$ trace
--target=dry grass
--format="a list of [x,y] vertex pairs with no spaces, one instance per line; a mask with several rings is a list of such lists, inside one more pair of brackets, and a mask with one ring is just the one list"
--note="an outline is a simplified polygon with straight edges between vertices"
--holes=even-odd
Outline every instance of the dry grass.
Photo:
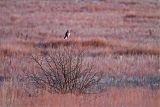
[[[118,107],[124,106],[131,107],[135,106],[142,107],[157,107],[157,105],[160,105],[160,101],[159,103],[160,97],[160,91],[158,90],[151,90],[143,88],[131,88],[133,87],[127,88],[120,88],[118,89],[114,87],[110,88],[109,87],[105,93],[97,94],[76,95],[70,94],[63,94],[61,95],[57,94],[51,95],[50,93],[44,92],[43,93],[43,94],[36,97],[30,97],[25,95],[20,87],[12,87],[15,86],[11,83],[5,83],[4,85],[0,87],[0,106],[5,107],[53,107],[54,104],[54,107],[88,107],[90,106],[95,107],[99,107],[108,106],[115,107],[120,106]],[[21,91],[19,90],[20,88],[21,90]]]
[[[89,61],[94,58],[93,62],[98,70],[106,72],[105,74],[117,76],[126,75],[138,77],[141,76],[160,76],[159,60],[160,61],[159,55],[160,53],[159,40],[160,40],[159,36],[160,32],[159,27],[160,11],[160,2],[156,0],[133,0],[135,1],[129,0],[93,0],[63,0],[59,1],[55,0],[45,0],[41,1],[37,0],[32,1],[30,0],[26,1],[14,0],[0,0],[0,75],[9,73],[13,74],[35,70],[35,66],[29,55],[36,53],[36,54],[43,53],[47,50],[51,49],[55,50],[60,46],[69,46],[74,45],[78,48],[83,48],[87,50],[87,54],[85,57],[85,61]],[[38,96],[30,96],[23,90],[23,86],[17,86],[12,82],[7,82],[2,85],[0,80],[0,106],[3,107],[74,107],[147,107],[156,107],[160,105],[160,90],[151,90],[150,88],[138,87],[108,87],[104,93],[98,94],[75,95],[69,94],[58,94],[50,95],[49,93],[45,92]],[[62,40],[65,32],[68,29],[72,29],[71,37],[66,41]]]
[[110,48],[110,52],[115,54],[124,55],[132,55],[136,54],[143,55],[141,54],[155,55],[159,55],[160,53],[160,47],[152,45],[153,44],[141,44],[137,43],[129,42],[122,40],[115,39],[111,39],[95,38],[91,38],[93,39],[88,39],[84,40],[80,39],[72,39],[65,41],[66,40],[61,40],[53,39],[49,41],[48,40],[43,42],[37,42],[37,43],[33,41],[33,42],[24,41],[24,42],[8,43],[0,43],[1,53],[8,55],[12,53],[17,52],[25,54],[33,53],[36,51],[47,48],[56,48],[62,46],[70,46],[74,45],[78,47],[79,48],[93,47],[94,48]]
[[113,39],[108,40],[101,38],[92,38],[94,39],[82,40],[77,39],[66,40],[68,41],[62,40],[53,40],[49,42],[38,43],[37,46],[37,47],[44,48],[56,48],[60,46],[70,46],[74,45],[80,48],[82,47],[86,47],[103,48],[109,47],[113,50],[109,51],[115,54],[126,55],[130,55],[128,54],[132,55],[136,54],[137,56],[137,54],[142,55],[142,54],[155,55],[159,55],[160,53],[160,48],[158,46],[154,46],[151,44],[141,44],[137,43],[129,42],[123,40]]

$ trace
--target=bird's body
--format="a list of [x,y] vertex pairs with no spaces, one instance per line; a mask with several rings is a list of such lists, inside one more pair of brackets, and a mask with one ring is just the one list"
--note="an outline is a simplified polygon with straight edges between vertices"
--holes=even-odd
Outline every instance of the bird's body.
[[68,29],[67,32],[65,34],[64,39],[67,39],[70,35],[70,31]]

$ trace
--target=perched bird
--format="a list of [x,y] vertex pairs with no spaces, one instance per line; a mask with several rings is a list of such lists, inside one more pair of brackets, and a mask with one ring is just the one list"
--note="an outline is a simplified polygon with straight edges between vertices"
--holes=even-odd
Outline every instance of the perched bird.
[[65,34],[64,39],[67,39],[70,35],[70,31],[68,29]]

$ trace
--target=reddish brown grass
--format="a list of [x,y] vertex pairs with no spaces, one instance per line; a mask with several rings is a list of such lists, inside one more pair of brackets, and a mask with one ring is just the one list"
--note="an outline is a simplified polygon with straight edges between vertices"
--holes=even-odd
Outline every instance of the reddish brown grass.
[[121,40],[115,39],[108,40],[100,38],[93,38],[95,39],[81,40],[76,39],[72,40],[73,39],[69,40],[65,41],[66,40],[54,40],[47,42],[41,43],[42,47],[47,48],[51,48],[51,47],[53,48],[61,46],[70,46],[75,45],[80,48],[82,47],[86,47],[103,48],[110,47],[112,50],[109,52],[116,54],[124,55],[127,54],[125,55],[132,54],[130,55],[138,54],[136,55],[141,54],[139,55],[143,54],[154,55],[159,55],[160,53],[160,49],[159,47],[146,44],[139,44],[125,41]]
[[130,87],[126,88],[119,88],[119,89],[112,87],[113,88],[108,88],[105,93],[97,94],[76,95],[70,94],[54,94],[52,95],[46,92],[43,92],[43,94],[36,97],[31,97],[27,96],[23,93],[22,89],[19,90],[20,87],[13,87],[13,84],[11,83],[5,83],[0,89],[0,106],[7,107],[33,107],[80,107],[90,107],[88,106],[97,107],[102,107],[106,106],[115,107],[123,106],[132,107],[136,106],[141,107],[157,107],[157,105],[160,105],[160,101],[159,103],[160,97],[160,91],[158,90],[153,90],[142,88],[134,88]]
[[[119,75],[123,75],[123,74],[139,76],[148,75],[160,75],[159,60],[160,49],[159,44],[159,36],[160,32],[159,27],[160,11],[160,2],[156,0],[121,0],[117,1],[107,0],[63,0],[33,0],[0,0],[0,74],[11,72],[14,74],[25,71],[33,71],[35,67],[32,60],[30,58],[30,54],[37,54],[51,48],[55,49],[59,46],[69,46],[74,45],[78,48],[86,48],[88,56],[84,60],[89,61],[91,56],[95,58],[93,62],[98,70],[104,71],[108,74]],[[160,104],[160,90],[153,90],[146,88],[137,87],[137,88],[130,87],[116,88],[112,87],[107,89],[104,93],[93,95],[73,95],[69,94],[61,95],[56,94],[52,95],[46,92],[40,96],[34,97],[28,97],[23,91],[22,87],[16,87],[11,83],[6,83],[2,86],[0,81],[0,106],[3,107],[74,107],[158,107]],[[72,29],[75,34],[71,33],[71,37],[66,41],[62,40],[66,29]],[[14,70],[10,68],[10,64],[14,66]],[[25,39],[26,34],[28,34],[29,39]],[[43,44],[40,47],[39,44]]]

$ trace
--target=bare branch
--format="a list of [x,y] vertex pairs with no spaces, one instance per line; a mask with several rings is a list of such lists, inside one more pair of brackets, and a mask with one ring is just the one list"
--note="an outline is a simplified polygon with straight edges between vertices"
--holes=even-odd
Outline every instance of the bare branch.
[[51,52],[47,52],[47,54],[43,55],[44,60],[44,63],[40,63],[40,62],[38,59],[38,58],[32,56],[32,58],[37,64],[40,67],[41,71],[42,72],[35,72],[37,73],[31,72],[28,75],[28,76],[35,85],[39,88],[41,87],[41,88],[49,90],[49,92],[64,93],[74,93],[72,92],[81,93],[86,93],[91,87],[96,86],[99,82],[101,80],[102,76],[98,74],[102,74],[101,73],[93,72],[94,68],[94,67],[92,64],[88,63],[89,64],[84,63],[84,51],[75,49],[73,48],[69,48],[63,47],[65,48],[61,48],[57,49],[54,53]]

